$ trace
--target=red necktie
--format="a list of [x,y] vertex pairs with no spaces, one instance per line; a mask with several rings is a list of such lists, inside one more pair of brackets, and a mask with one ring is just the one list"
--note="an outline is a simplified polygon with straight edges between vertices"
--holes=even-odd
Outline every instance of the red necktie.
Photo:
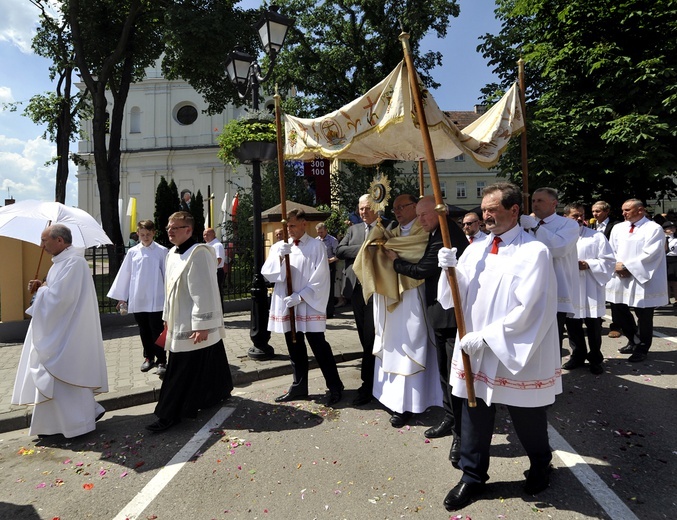
[[469,239],[469,243],[473,243],[475,237],[474,236],[470,236]]
[[633,222],[630,227],[629,233],[633,233],[634,231],[635,225]]
[[294,245],[298,246],[300,242],[300,240],[296,239],[294,241]]
[[495,236],[492,243],[492,247],[490,251],[490,254],[497,254],[498,252],[498,246],[501,241],[502,241],[500,237],[499,236]]

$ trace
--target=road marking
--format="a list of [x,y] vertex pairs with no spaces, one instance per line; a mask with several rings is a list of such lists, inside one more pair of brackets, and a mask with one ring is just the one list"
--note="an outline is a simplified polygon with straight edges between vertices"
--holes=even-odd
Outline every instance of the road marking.
[[625,504],[604,482],[590,467],[587,463],[550,424],[548,429],[551,446],[556,454],[590,494],[593,498],[606,512],[612,520],[640,520]]
[[124,520],[137,518],[157,496],[163,489],[211,436],[210,430],[219,426],[235,411],[236,407],[223,407],[216,413],[152,479],[122,510],[113,520]]
[[[653,335],[660,338],[665,339],[670,342],[677,343],[677,337],[669,336],[654,330]],[[604,319],[610,322],[612,321],[612,319],[610,315],[606,315],[605,314]]]

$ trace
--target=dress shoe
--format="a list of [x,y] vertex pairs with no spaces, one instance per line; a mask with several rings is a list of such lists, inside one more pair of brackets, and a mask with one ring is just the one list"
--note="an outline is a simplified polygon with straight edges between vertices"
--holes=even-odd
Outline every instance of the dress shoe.
[[336,389],[338,390],[330,390],[329,395],[326,402],[327,406],[331,406],[341,401],[342,397],[342,390]]
[[447,436],[452,434],[453,421],[450,417],[445,417],[439,424],[428,429],[424,432],[424,436],[430,439],[435,438],[439,438]]
[[267,346],[261,348],[254,346],[250,347],[247,353],[248,357],[252,359],[261,361],[274,359],[275,355],[273,347]]
[[98,422],[105,414],[105,410],[104,410],[95,417],[95,422]]
[[628,344],[618,349],[618,352],[622,354],[631,354],[635,351],[636,345],[630,342],[628,342]]
[[608,333],[608,337],[616,339],[616,338],[620,338],[622,334],[621,333],[620,331],[612,330]]
[[372,401],[373,397],[370,391],[366,391],[360,388],[357,395],[351,403],[355,406],[362,406],[367,404]]
[[636,349],[628,359],[627,361],[632,362],[639,362],[644,361],[647,357],[647,353],[644,351],[637,349]]
[[597,364],[591,363],[589,369],[592,374],[596,375],[600,375],[604,373],[604,369],[602,364],[601,363]]
[[397,412],[393,412],[392,417],[391,415],[390,421],[391,425],[395,428],[400,428],[404,426],[408,423],[412,416],[412,412],[405,411],[401,413]]
[[485,486],[481,483],[468,483],[461,480],[453,489],[449,491],[444,501],[444,506],[447,511],[453,511],[461,508],[470,503],[471,499],[483,492]]
[[153,433],[159,433],[165,431],[174,426],[180,423],[180,419],[159,419],[159,420],[145,427],[147,430]]
[[548,466],[545,470],[537,471],[531,469],[524,472],[526,479],[523,489],[528,495],[535,495],[543,491],[549,487],[550,483],[550,474],[552,470],[551,466]]
[[562,368],[566,370],[572,370],[584,366],[585,362],[583,361],[576,360],[572,358],[569,359],[569,360],[562,365]]
[[154,361],[150,360],[151,359],[146,358],[142,364],[140,368],[141,372],[147,372],[155,365]]
[[158,379],[163,380],[166,373],[166,364],[162,363],[158,363],[157,365],[157,369],[155,373],[160,378]]
[[458,435],[454,435],[449,455],[449,459],[453,467],[459,469],[460,454],[461,444],[461,440]]
[[308,398],[308,392],[303,392],[299,390],[293,390],[289,389],[286,393],[275,398],[274,401],[279,403],[282,402],[287,402],[295,400],[304,400]]

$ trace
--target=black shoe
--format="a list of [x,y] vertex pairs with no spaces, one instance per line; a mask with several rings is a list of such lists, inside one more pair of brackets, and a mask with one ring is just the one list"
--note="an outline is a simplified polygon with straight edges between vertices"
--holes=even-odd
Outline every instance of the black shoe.
[[167,371],[165,363],[157,363],[157,368],[155,374],[160,378],[158,379],[163,380]]
[[304,400],[308,398],[308,392],[303,392],[299,390],[294,390],[290,389],[285,393],[275,398],[274,401],[279,403],[282,402],[287,402],[295,400]]
[[622,354],[630,354],[634,353],[636,346],[636,345],[630,342],[625,346],[618,349],[618,352]]
[[396,428],[400,428],[404,426],[408,423],[412,416],[412,412],[405,412],[399,413],[394,411],[391,417],[390,420],[391,425]]
[[105,410],[96,416],[95,421],[96,422],[98,422],[105,414]]
[[577,360],[570,358],[569,360],[562,365],[562,368],[566,370],[571,370],[584,366],[585,362]]
[[327,406],[331,406],[341,401],[342,397],[342,390],[338,389],[336,390],[330,390],[328,398],[326,402]]
[[146,358],[142,364],[140,368],[141,372],[147,372],[155,365],[154,361],[147,358]]
[[441,438],[452,434],[453,418],[445,417],[439,424],[426,430],[424,433],[425,437],[430,439],[435,438]]
[[523,488],[525,492],[530,495],[535,495],[543,491],[549,487],[550,483],[550,474],[552,470],[551,466],[548,465],[545,470],[535,471],[533,469],[527,470],[524,473],[526,480]]
[[628,359],[627,361],[632,362],[639,362],[644,361],[647,357],[647,352],[637,349],[636,349]]
[[274,350],[272,347],[268,346],[262,349],[254,346],[251,346],[247,353],[248,357],[255,360],[272,360],[275,356]]
[[596,375],[600,375],[604,373],[604,369],[602,364],[601,363],[597,364],[592,364],[591,362],[589,369],[592,374]]
[[372,401],[373,397],[371,393],[366,391],[362,391],[360,388],[357,395],[351,403],[355,406],[362,406],[367,404]]
[[449,455],[449,459],[453,467],[459,469],[460,454],[461,444],[461,440],[458,435],[454,435],[454,438],[451,446]]
[[147,430],[153,433],[159,433],[165,431],[174,426],[180,423],[180,419],[159,419],[159,420],[145,427]]
[[444,501],[444,506],[447,511],[453,511],[461,508],[470,503],[471,499],[484,491],[484,484],[480,483],[468,483],[461,480],[453,489],[449,491]]

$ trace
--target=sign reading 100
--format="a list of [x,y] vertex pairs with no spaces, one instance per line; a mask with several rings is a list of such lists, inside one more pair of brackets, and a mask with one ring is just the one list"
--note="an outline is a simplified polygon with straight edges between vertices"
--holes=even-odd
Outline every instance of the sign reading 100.
[[310,166],[310,171],[313,176],[324,176],[326,171],[326,159],[317,159],[311,161]]

